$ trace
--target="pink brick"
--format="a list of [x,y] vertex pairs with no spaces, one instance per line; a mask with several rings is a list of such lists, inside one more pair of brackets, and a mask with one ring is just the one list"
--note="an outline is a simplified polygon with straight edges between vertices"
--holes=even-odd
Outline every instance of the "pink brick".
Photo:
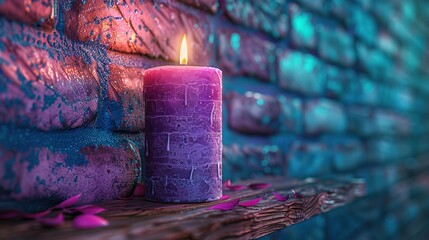
[[42,27],[48,29],[53,29],[56,21],[56,12],[55,1],[53,0],[27,1],[25,0],[4,0],[0,2],[0,15],[5,17],[9,19],[25,23],[31,25],[38,25]]
[[108,2],[101,0],[95,0],[84,3],[80,1],[76,1],[71,9],[66,12],[65,21],[66,26],[65,31],[67,36],[83,41],[96,41],[106,45],[108,49],[126,53],[141,54],[178,63],[180,46],[183,35],[187,35],[189,54],[189,64],[194,65],[207,65],[212,55],[213,46],[209,41],[209,35],[210,31],[209,26],[202,13],[198,15],[192,15],[186,12],[173,7],[174,4],[167,4],[150,1],[134,1],[130,3],[122,0],[113,2]]
[[274,64],[275,59],[274,54],[275,45],[271,42],[260,37],[231,29],[222,29],[218,31],[219,45],[217,51],[217,61],[223,72],[235,75],[244,75],[256,77],[264,81],[274,81],[275,77]]
[[43,33],[32,28],[12,23],[3,22],[3,31],[15,34],[12,40],[9,35],[0,36],[0,78],[4,85],[4,89],[0,89],[0,122],[18,126],[33,127],[43,130],[62,129],[67,129],[79,127],[89,123],[94,119],[97,109],[98,99],[99,79],[94,60],[86,56],[84,47],[63,40],[59,33],[55,31],[51,33]]

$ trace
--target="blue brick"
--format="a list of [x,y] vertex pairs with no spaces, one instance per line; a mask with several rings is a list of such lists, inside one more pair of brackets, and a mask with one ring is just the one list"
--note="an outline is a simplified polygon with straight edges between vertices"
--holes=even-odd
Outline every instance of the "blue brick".
[[291,41],[294,46],[303,47],[314,49],[316,47],[317,37],[317,31],[315,25],[315,20],[312,14],[304,10],[295,4],[289,4],[289,12],[291,20]]
[[369,47],[364,44],[357,42],[356,44],[357,54],[360,66],[366,71],[375,79],[384,79],[389,71],[393,68],[392,60],[387,57],[383,52],[377,49]]
[[340,171],[344,171],[351,170],[355,168],[364,163],[364,149],[362,143],[357,139],[341,139],[331,143],[333,151],[333,165],[335,170]]
[[377,84],[363,75],[360,75],[345,84],[345,89],[343,97],[344,101],[351,103],[363,104],[367,105],[371,105],[373,106],[379,104],[379,89]]
[[331,173],[332,159],[332,153],[326,144],[319,142],[310,142],[298,141],[292,144],[291,148],[287,154],[287,175],[290,177],[301,178],[322,176],[326,176]]
[[278,55],[278,83],[281,88],[294,91],[311,95],[322,95],[326,77],[323,63],[318,60],[317,58],[312,55],[295,51],[287,50]]
[[411,122],[407,117],[401,114],[391,111],[376,110],[374,113],[373,119],[376,133],[382,135],[408,135],[411,131]]
[[302,114],[303,109],[302,102],[299,98],[295,97],[283,96],[279,96],[278,99],[281,108],[280,117],[279,122],[280,120],[280,132],[285,132],[301,133],[303,130],[303,112]]
[[340,133],[345,131],[347,126],[347,121],[345,112],[342,106],[337,103],[337,102],[326,99],[316,99],[314,100],[309,100],[305,102],[304,111],[304,124],[305,132],[309,134],[330,133]]
[[327,26],[320,24],[318,26],[319,39],[318,50],[320,56],[328,60],[342,65],[349,66],[353,65],[356,59],[356,56],[354,48],[354,42],[352,37],[345,31],[338,27],[331,26]]
[[362,136],[368,136],[374,133],[374,127],[375,129],[373,122],[368,119],[371,119],[373,114],[373,110],[372,109],[368,107],[356,106],[349,106],[346,110],[347,115],[348,131],[354,134]]
[[378,31],[377,25],[375,20],[372,15],[371,15],[361,7],[356,5],[352,5],[349,12],[350,16],[347,19],[348,25],[354,32],[356,36],[366,43],[370,45],[375,45]]

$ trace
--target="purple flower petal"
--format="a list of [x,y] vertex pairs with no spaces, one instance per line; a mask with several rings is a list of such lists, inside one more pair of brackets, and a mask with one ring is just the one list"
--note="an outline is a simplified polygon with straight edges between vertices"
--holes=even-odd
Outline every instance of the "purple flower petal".
[[208,208],[208,209],[213,210],[217,210],[226,211],[234,209],[238,204],[240,200],[240,198],[238,198],[225,202],[214,205]]
[[284,196],[276,192],[273,192],[273,194],[277,201],[279,201],[283,202],[288,200],[289,199],[289,195]]
[[228,195],[223,195],[221,198],[221,200],[229,199],[231,197]]
[[145,192],[144,185],[139,183],[140,184],[137,184],[134,190],[133,196],[139,197],[143,197]]
[[73,221],[73,227],[77,228],[78,229],[88,229],[102,227],[106,226],[110,223],[107,220],[101,217],[91,214],[84,214],[77,216]]
[[263,189],[270,187],[271,187],[271,184],[267,183],[255,183],[251,184],[248,186],[249,188],[254,190]]
[[80,198],[82,194],[78,194],[78,195],[71,197],[68,199],[67,199],[59,204],[53,207],[53,209],[61,209],[70,207],[76,204]]
[[300,194],[301,193],[295,192],[292,188],[292,191],[294,195],[295,198],[304,198],[304,195]]
[[237,205],[241,206],[246,207],[251,207],[257,205],[263,198],[264,197],[260,197],[258,198],[257,198],[243,202],[241,202]]
[[55,217],[49,217],[37,218],[36,220],[44,226],[52,227],[62,225],[64,222],[64,217],[62,212],[59,212],[57,216]]
[[86,205],[82,206],[74,208],[75,211],[86,214],[97,214],[102,212],[106,210],[107,209],[98,206],[92,205]]
[[0,219],[11,219],[21,216],[21,213],[17,211],[13,210],[9,211],[6,211],[0,212]]
[[232,185],[231,181],[229,180],[228,180],[224,183],[224,187],[229,190],[236,191],[242,190],[242,189],[246,188],[245,186],[241,185]]
[[37,219],[45,216],[52,212],[52,209],[48,209],[46,210],[41,212],[35,213],[22,214],[23,217],[33,219]]

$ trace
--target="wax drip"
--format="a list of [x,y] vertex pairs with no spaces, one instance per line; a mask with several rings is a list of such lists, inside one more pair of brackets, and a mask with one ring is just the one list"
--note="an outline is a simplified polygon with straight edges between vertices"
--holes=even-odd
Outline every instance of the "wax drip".
[[170,133],[167,133],[168,137],[167,142],[167,151],[170,151]]
[[187,97],[188,93],[187,95],[188,89],[188,88],[186,85],[185,92],[185,106],[187,106]]
[[193,177],[193,173],[195,169],[195,168],[193,165],[192,168],[190,175],[190,179],[191,181]]
[[210,126],[214,125],[213,124],[213,116],[215,108],[215,102],[213,102],[213,104],[210,117],[210,124],[211,122]]
[[220,162],[216,163],[218,164],[218,172],[217,170],[218,174],[218,178],[221,179],[222,178],[221,173],[221,166]]

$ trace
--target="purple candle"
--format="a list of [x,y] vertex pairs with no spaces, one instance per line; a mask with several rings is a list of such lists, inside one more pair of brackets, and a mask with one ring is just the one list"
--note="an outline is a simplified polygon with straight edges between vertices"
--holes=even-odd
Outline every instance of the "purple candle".
[[208,67],[182,66],[164,66],[147,70],[144,74],[146,140],[145,145],[145,198],[152,201],[169,202],[202,202],[220,199],[222,194],[222,74],[219,69]]

